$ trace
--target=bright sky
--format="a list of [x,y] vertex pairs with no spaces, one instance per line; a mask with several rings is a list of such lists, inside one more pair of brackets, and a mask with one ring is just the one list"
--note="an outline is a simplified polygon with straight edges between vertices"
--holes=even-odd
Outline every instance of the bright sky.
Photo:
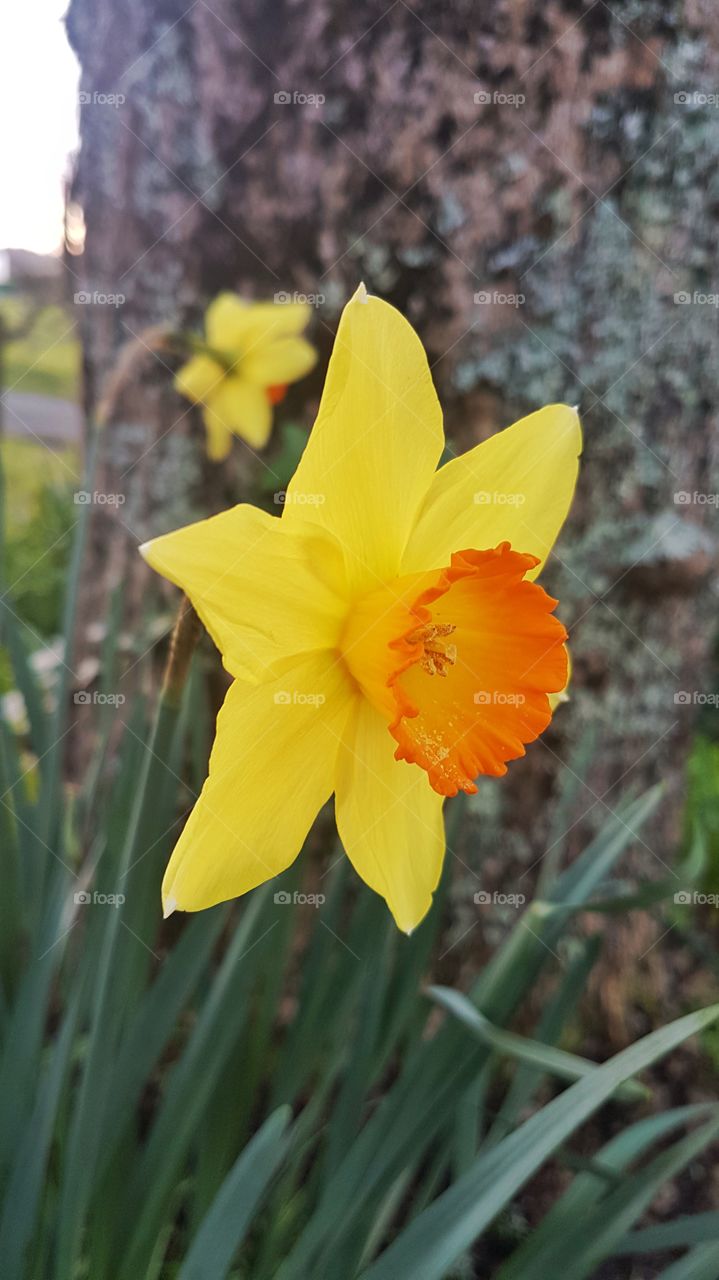
[[62,184],[68,165],[68,156],[77,146],[77,105],[78,65],[68,43],[61,19],[69,0],[26,0],[22,3],[6,3],[0,7],[0,119],[3,125],[0,146],[0,248],[25,248],[45,253],[58,248],[62,238],[63,193]]

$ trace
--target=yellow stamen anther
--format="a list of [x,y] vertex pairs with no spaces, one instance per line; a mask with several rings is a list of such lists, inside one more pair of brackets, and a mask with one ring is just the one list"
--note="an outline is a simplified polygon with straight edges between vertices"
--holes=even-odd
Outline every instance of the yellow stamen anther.
[[456,629],[455,624],[443,623],[428,623],[415,628],[406,638],[410,644],[422,643],[424,650],[423,654],[418,663],[427,674],[446,677],[448,673],[448,668],[456,663],[457,655],[456,645],[438,645],[434,642],[441,638],[452,634]]

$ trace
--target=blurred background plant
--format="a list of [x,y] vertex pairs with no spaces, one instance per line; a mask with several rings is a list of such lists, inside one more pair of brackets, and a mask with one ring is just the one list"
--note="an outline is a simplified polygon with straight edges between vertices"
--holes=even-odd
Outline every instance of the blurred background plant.
[[9,512],[6,555],[8,581],[13,582],[13,599],[19,615],[37,634],[38,639],[53,639],[60,628],[64,584],[71,545],[71,534],[74,523],[74,494],[77,486],[68,481],[67,468],[59,466],[31,442],[13,440],[6,442],[3,452],[7,481],[13,492],[13,502]]
[[[28,640],[39,651],[56,639],[61,629],[65,577],[70,555],[75,518],[74,501],[80,470],[78,429],[79,425],[80,351],[73,318],[58,281],[58,266],[30,272],[25,255],[11,254],[12,276],[0,291],[0,455],[5,474],[5,491],[10,497],[5,509],[5,580],[13,585],[13,606],[27,629]],[[0,694],[8,691],[10,676],[5,661],[0,664]]]

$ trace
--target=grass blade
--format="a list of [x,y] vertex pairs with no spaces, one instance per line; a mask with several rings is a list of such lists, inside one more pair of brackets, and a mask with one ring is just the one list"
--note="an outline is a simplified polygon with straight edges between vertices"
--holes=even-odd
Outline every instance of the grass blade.
[[397,1275],[408,1274],[415,1280],[442,1280],[447,1270],[469,1246],[535,1171],[622,1083],[719,1018],[719,1004],[685,1016],[643,1038],[579,1081],[485,1155],[480,1154],[472,1169],[414,1221],[365,1274],[362,1280],[396,1280]]
[[[428,995],[460,1022],[478,1039],[494,1050],[563,1080],[574,1081],[591,1074],[596,1068],[597,1064],[573,1054],[496,1027],[461,993],[445,987],[429,987]],[[635,1081],[628,1081],[618,1087],[616,1096],[626,1101],[646,1100],[650,1095],[646,1087]]]
[[230,1171],[200,1227],[176,1280],[224,1280],[240,1245],[271,1180],[285,1155],[288,1143],[282,1140],[292,1114],[289,1107],[281,1107],[268,1118],[241,1154]]

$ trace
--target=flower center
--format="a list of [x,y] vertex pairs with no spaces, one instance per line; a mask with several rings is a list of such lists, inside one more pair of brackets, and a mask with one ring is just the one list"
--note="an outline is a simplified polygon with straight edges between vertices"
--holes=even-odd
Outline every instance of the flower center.
[[564,688],[567,678],[566,631],[552,613],[557,602],[524,576],[539,563],[534,556],[517,553],[506,542],[486,551],[468,550],[452,554],[450,565],[441,570],[399,578],[356,602],[341,641],[342,656],[366,696],[387,719],[388,729],[397,742],[395,757],[424,767],[432,787],[442,795],[476,791],[475,779],[481,774],[502,775],[508,761],[524,754],[525,744],[536,739],[552,719],[549,695]]
[[430,623],[415,628],[406,638],[408,644],[422,644],[423,651],[419,661],[421,668],[431,675],[447,676],[449,667],[455,665],[457,658],[457,649],[455,644],[445,645],[443,639],[457,630],[454,623]]

